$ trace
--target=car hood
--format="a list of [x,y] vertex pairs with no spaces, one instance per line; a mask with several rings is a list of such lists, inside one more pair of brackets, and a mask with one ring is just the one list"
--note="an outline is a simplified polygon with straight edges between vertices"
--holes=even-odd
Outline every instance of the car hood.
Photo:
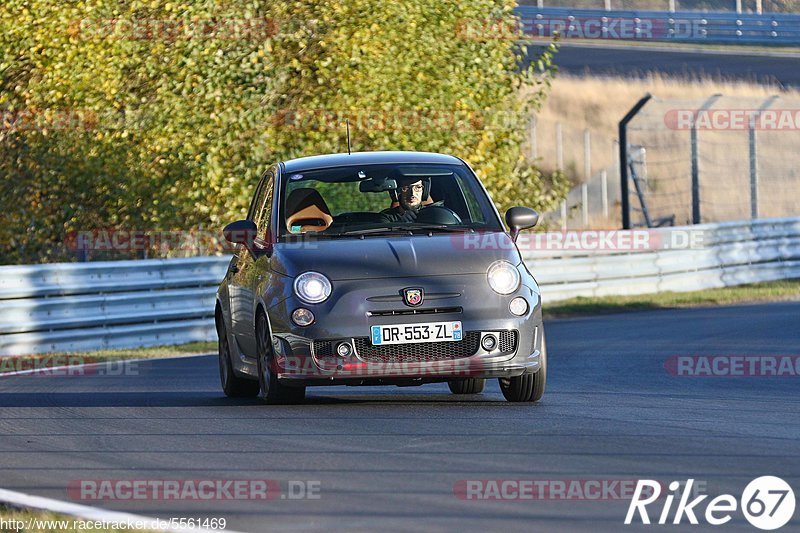
[[516,246],[507,234],[500,232],[484,233],[457,233],[405,236],[368,236],[364,238],[320,240],[274,244],[271,262],[273,271],[293,277],[305,271],[312,270],[322,273],[332,280],[471,274],[485,274],[491,262],[503,259],[517,265],[522,261]]

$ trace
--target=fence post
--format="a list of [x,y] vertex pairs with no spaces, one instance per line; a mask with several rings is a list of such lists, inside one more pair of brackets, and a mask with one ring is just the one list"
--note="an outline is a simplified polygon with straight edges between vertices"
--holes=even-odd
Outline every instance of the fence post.
[[701,216],[700,210],[699,187],[699,171],[698,158],[697,135],[697,129],[693,120],[691,131],[690,129],[691,155],[691,182],[692,204],[692,224],[700,224]]
[[736,0],[736,7],[735,7],[737,15],[742,13],[742,0]]
[[581,183],[581,197],[582,219],[582,224],[583,228],[587,228],[589,223],[588,204],[588,182]]
[[601,185],[601,193],[602,211],[604,219],[607,219],[609,215],[608,183],[607,172],[604,168],[600,173]]
[[566,200],[562,200],[560,208],[561,214],[562,230],[566,232],[567,226],[567,204]]
[[751,218],[756,220],[759,216],[759,209],[758,190],[759,186],[758,165],[757,136],[756,121],[767,108],[769,108],[779,96],[770,96],[761,106],[757,115],[751,115],[748,128],[749,146],[750,191],[751,205]]
[[675,0],[669,0],[669,10],[672,14],[673,13],[676,11],[676,5]]
[[606,11],[611,11],[611,0],[604,0],[604,7]]
[[622,221],[623,229],[630,229],[631,225],[630,220],[630,213],[628,193],[627,142],[627,125],[641,109],[652,97],[651,93],[646,93],[623,118],[619,124],[619,160],[621,195],[621,201]]
[[758,181],[757,144],[756,131],[753,118],[751,118],[749,129],[749,146],[750,180],[751,212],[751,219],[758,219]]
[[557,170],[563,170],[564,166],[563,159],[563,146],[562,127],[560,122],[556,122],[556,160]]
[[588,181],[591,177],[591,136],[590,132],[587,127],[584,131],[584,179]]
[[713,95],[707,100],[704,103],[693,116],[690,133],[691,145],[691,163],[692,195],[692,224],[701,224],[700,186],[699,179],[698,142],[698,135],[696,122],[699,112],[707,110],[713,105],[716,100],[722,96],[718,93]]

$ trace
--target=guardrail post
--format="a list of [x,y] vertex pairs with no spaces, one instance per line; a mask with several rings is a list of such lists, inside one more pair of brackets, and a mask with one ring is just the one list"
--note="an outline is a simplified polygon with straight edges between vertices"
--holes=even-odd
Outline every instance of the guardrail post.
[[627,142],[627,125],[641,109],[652,97],[651,93],[646,93],[631,109],[619,123],[619,161],[621,192],[621,201],[622,221],[623,229],[631,229],[630,216],[630,208],[628,194],[628,174],[627,163],[628,159],[627,154],[628,147]]

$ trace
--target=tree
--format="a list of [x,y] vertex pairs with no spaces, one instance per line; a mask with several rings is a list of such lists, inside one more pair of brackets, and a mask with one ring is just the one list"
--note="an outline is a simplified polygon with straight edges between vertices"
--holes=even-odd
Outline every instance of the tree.
[[344,150],[344,118],[352,120],[355,150],[402,149],[449,152],[470,162],[503,209],[519,202],[551,208],[553,191],[560,191],[558,177],[542,177],[520,154],[530,111],[540,104],[549,85],[552,48],[530,69],[520,69],[521,48],[511,0],[416,0],[389,2],[382,0],[290,0],[283,2],[240,0],[177,2],[96,0],[68,3],[51,0],[4,0],[0,10],[0,105],[5,123],[0,132],[0,174],[3,180],[0,216],[0,238],[11,245],[1,253],[4,263],[69,259],[64,243],[69,232],[96,228],[159,229],[217,228],[244,214],[259,174],[274,160]]

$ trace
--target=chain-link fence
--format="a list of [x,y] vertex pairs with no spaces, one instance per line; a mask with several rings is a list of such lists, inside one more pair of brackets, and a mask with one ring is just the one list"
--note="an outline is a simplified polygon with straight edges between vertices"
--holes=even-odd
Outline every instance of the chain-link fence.
[[631,226],[663,226],[755,218],[796,216],[800,210],[800,151],[797,147],[800,140],[800,99],[788,99],[777,95],[761,99],[725,96],[717,94],[702,100],[664,100],[652,97],[627,125],[627,158],[629,215]]

